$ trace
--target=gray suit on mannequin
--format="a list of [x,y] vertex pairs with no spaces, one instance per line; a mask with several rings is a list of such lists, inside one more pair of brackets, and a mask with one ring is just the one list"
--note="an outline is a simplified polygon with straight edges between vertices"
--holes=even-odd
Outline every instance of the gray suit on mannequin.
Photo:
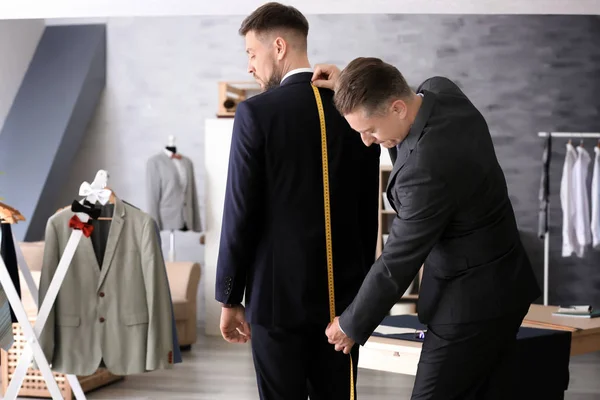
[[[181,230],[185,228],[191,231],[198,232],[202,231],[193,165],[190,159],[184,156],[179,159],[173,160],[165,151],[161,152],[150,158],[147,163],[147,184],[148,212],[156,221],[160,230]],[[182,182],[176,162],[180,164],[184,171],[185,180]]]

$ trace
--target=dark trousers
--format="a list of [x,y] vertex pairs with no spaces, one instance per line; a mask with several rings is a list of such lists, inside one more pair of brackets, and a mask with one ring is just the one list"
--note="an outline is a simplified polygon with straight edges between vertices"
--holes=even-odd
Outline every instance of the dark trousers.
[[[259,392],[261,400],[304,400],[308,397],[312,400],[350,400],[350,356],[335,350],[333,345],[329,344],[325,332],[326,326],[314,326],[291,330],[275,328],[266,328],[259,325],[252,325],[252,338],[251,342]],[[355,345],[351,351],[353,366],[353,383],[355,388],[359,347]]]
[[503,318],[473,323],[436,325],[429,326],[423,345],[411,400],[509,400],[515,398],[515,375],[517,359],[516,354],[516,336],[519,327],[529,308]]

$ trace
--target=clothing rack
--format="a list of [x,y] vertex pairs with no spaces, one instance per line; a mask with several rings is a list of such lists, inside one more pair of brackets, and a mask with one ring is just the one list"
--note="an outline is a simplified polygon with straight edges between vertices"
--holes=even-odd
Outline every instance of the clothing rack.
[[[39,343],[38,339],[49,316],[78,245],[84,233],[80,230],[74,229],[71,234],[50,284],[43,302],[38,305],[38,314],[33,328],[29,322],[22,304],[19,299],[15,312],[30,346],[25,346],[17,364],[12,378],[4,396],[4,400],[13,400],[17,398],[28,368],[33,357],[37,363],[39,368],[43,375],[50,393],[54,400],[62,400],[63,397],[54,378],[47,360]],[[108,174],[105,170],[100,170],[91,184],[84,181],[80,187],[79,195],[89,202],[105,204],[109,199],[112,191],[106,189]],[[85,400],[86,398],[77,377],[71,374],[65,375],[77,400]],[[0,279],[3,285],[8,276],[11,285],[13,285],[2,261],[0,271]],[[88,223],[90,216],[84,213],[76,213],[77,217],[84,223]],[[14,287],[8,286],[7,298],[18,296]],[[36,287],[34,299],[38,297]]]
[[[543,293],[543,304],[548,306],[548,287],[549,265],[549,250],[550,242],[549,229],[546,229],[544,236],[544,261],[543,286],[544,284]],[[593,138],[600,139],[600,133],[590,132],[539,132],[537,137],[541,137],[548,138],[546,137],[567,138]]]

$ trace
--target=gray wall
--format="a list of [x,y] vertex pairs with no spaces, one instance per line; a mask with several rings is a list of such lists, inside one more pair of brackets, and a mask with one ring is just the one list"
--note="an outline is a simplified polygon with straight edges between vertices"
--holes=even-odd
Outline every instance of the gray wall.
[[27,70],[30,62],[36,49],[40,38],[45,28],[44,20],[0,20],[0,132],[2,131],[2,127]]
[[[311,16],[310,57],[312,62],[333,62],[343,66],[356,56],[378,56],[397,66],[414,86],[431,75],[444,75],[457,81],[488,119],[501,163],[504,167],[517,217],[537,269],[541,273],[541,242],[532,236],[537,226],[537,201],[542,143],[536,132],[546,130],[599,131],[600,90],[600,18],[584,16],[475,16],[367,15]],[[97,168],[107,168],[111,174],[111,185],[118,195],[143,209],[146,205],[144,190],[146,160],[163,147],[169,134],[177,135],[180,150],[194,160],[201,200],[203,196],[204,119],[214,117],[216,110],[217,80],[248,79],[243,42],[237,35],[240,17],[184,17],[165,18],[109,19],[108,24],[108,78],[106,90],[98,111],[65,185],[64,197],[56,206],[63,206],[71,202],[81,181],[92,179]],[[600,307],[600,273],[597,253],[583,260],[563,259],[559,255],[561,215],[557,193],[564,153],[564,142],[556,141],[552,177],[552,226],[553,230],[550,301],[554,303],[594,303]],[[195,233],[178,234],[178,259],[201,260],[203,255]]]
[[0,171],[5,172],[0,184],[6,195],[6,202],[15,206],[27,219],[13,227],[13,232],[18,240],[34,241],[43,237],[47,220],[56,210],[54,205],[80,143],[86,132],[105,83],[106,73],[106,30],[104,25],[83,25],[79,26],[54,26],[45,29],[4,123],[0,137]]

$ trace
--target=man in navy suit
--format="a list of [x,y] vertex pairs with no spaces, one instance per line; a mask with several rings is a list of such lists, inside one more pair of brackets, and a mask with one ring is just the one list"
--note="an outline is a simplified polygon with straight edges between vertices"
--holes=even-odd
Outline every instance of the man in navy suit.
[[[246,343],[250,338],[261,399],[349,399],[351,377],[349,356],[333,349],[324,333],[329,322],[329,309],[320,120],[315,95],[311,86],[312,71],[307,55],[308,21],[297,9],[276,3],[269,3],[259,8],[242,22],[240,33],[245,39],[249,61],[248,70],[265,91],[238,104],[235,114],[216,279],[216,300],[222,303],[221,333],[228,342]],[[378,225],[379,147],[366,147],[334,106],[332,90],[320,89],[326,122],[336,311],[340,313],[352,302],[374,260]],[[352,352],[355,385],[359,349],[357,345]]]

